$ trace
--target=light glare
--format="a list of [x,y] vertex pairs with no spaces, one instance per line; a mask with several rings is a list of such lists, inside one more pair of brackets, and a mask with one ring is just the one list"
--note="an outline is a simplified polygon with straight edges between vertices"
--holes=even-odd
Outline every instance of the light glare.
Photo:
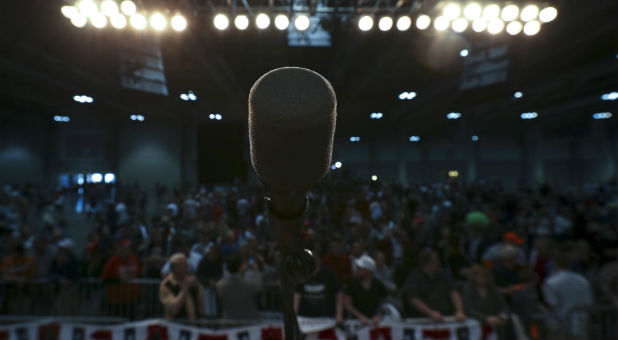
[[158,12],[153,14],[150,18],[150,24],[154,30],[159,31],[161,31],[165,29],[167,25],[167,21],[165,17],[160,13],[159,14]]
[[275,22],[274,20],[275,27],[279,30],[284,30],[288,28],[289,24],[289,20],[287,16],[283,14],[280,14],[275,17]]
[[517,21],[513,21],[509,23],[506,28],[507,33],[511,35],[515,35],[519,34],[522,30],[523,26],[521,22]]
[[388,31],[392,28],[393,24],[393,20],[391,17],[385,16],[386,17],[382,17],[379,21],[378,26],[381,31]]
[[110,18],[110,22],[113,27],[117,29],[122,29],[126,27],[127,23],[126,17],[123,15],[119,13],[114,13]]
[[443,14],[445,18],[452,20],[460,16],[461,12],[461,10],[460,6],[454,3],[452,3],[447,5],[444,9]]
[[90,17],[98,13],[98,9],[96,4],[91,0],[83,0],[79,2],[77,6],[78,6],[80,13],[87,17]]
[[76,7],[72,6],[62,6],[61,8],[61,12],[66,18],[71,19],[76,15],[78,14],[78,10]]
[[132,16],[136,14],[137,7],[136,7],[135,3],[129,0],[124,0],[126,1],[122,1],[120,5],[120,8],[123,13],[128,16]]
[[523,30],[526,35],[531,36],[535,35],[540,31],[541,25],[539,21],[534,20],[528,22],[524,25]]
[[181,15],[175,15],[171,20],[171,25],[174,30],[179,32],[185,30],[187,26],[187,22],[185,18]]
[[235,27],[240,30],[244,30],[248,28],[249,22],[249,20],[247,16],[245,15],[239,15],[235,17],[234,23]]
[[378,176],[374,175],[373,174],[371,178],[373,182],[374,181],[377,181],[378,180]]
[[407,31],[411,26],[411,20],[409,16],[403,16],[399,18],[398,19],[396,25],[398,30],[401,31]]
[[487,21],[486,19],[482,18],[478,18],[473,21],[472,28],[475,32],[480,32],[484,31],[487,27],[488,22]]
[[530,21],[535,19],[539,13],[539,8],[535,5],[527,5],[521,12],[521,17],[522,21]]
[[446,17],[442,16],[440,16],[436,18],[434,22],[434,26],[437,31],[442,31],[446,30],[449,26],[449,21]]
[[367,16],[363,16],[359,19],[358,26],[361,31],[369,31],[373,26],[373,19],[369,16],[365,15]]
[[93,15],[90,17],[92,25],[96,28],[100,29],[105,27],[107,23],[107,18],[101,13],[95,13],[97,14]]
[[500,19],[494,19],[488,23],[487,30],[490,34],[497,34],[501,32],[504,28],[504,22]]
[[267,14],[263,13],[261,13],[257,15],[255,20],[256,26],[259,29],[266,29],[270,24],[270,18]]
[[213,20],[214,26],[219,30],[224,30],[228,28],[229,26],[229,20],[227,16],[223,14],[220,13],[215,16]]
[[296,16],[294,23],[296,30],[301,31],[301,32],[307,30],[310,26],[310,20],[308,16],[303,14]]
[[515,5],[508,5],[502,9],[502,11],[501,16],[504,21],[512,21],[516,19],[517,19],[519,12],[519,7]]
[[468,49],[464,49],[459,52],[461,53],[459,53],[462,58],[464,58],[468,56],[469,55],[469,51]]
[[468,19],[468,20],[472,20],[476,19],[481,16],[482,11],[481,7],[479,4],[475,3],[469,3],[464,9],[464,17]]
[[431,18],[427,15],[421,15],[417,18],[416,23],[416,27],[421,30],[425,30],[426,29],[430,26],[431,22]]
[[558,12],[556,8],[552,7],[547,7],[540,11],[539,16],[540,21],[544,23],[550,22],[554,20],[557,16]]
[[456,32],[460,33],[466,30],[468,26],[468,21],[464,18],[458,18],[452,22],[452,29]]
[[106,0],[101,3],[101,11],[104,15],[112,17],[111,16],[118,12],[118,6],[115,1],[111,0]]
[[87,22],[87,17],[84,15],[80,13],[76,13],[71,19],[71,23],[76,27],[81,28],[85,26]]
[[500,14],[500,8],[497,4],[492,4],[485,7],[482,15],[485,20],[490,21],[490,20],[498,18]]
[[131,16],[129,21],[132,27],[138,30],[142,30],[146,28],[147,22],[146,18],[141,14],[137,13]]

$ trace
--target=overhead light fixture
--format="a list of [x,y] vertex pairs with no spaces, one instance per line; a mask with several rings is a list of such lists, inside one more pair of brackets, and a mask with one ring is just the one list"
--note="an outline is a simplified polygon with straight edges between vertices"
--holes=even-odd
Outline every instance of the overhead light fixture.
[[128,16],[132,16],[136,14],[137,8],[134,2],[129,0],[124,0],[126,1],[122,1],[120,5],[120,9],[124,14]]
[[479,33],[483,31],[487,28],[488,22],[485,18],[478,17],[480,18],[475,19],[472,24],[472,28],[475,32]]
[[456,33],[461,33],[467,29],[468,25],[468,21],[464,18],[456,18],[452,23],[452,27],[453,31],[458,32]]
[[67,116],[60,115],[56,115],[53,117],[54,121],[59,122],[64,122],[62,123],[70,122],[70,118]]
[[509,23],[506,28],[507,33],[514,36],[515,35],[519,34],[522,30],[523,26],[521,22],[517,21],[513,21]]
[[360,137],[354,136],[349,138],[350,142],[358,142],[360,141]]
[[112,16],[113,14],[118,13],[119,8],[115,1],[111,0],[104,0],[101,4],[101,11],[104,15],[108,16]]
[[459,119],[461,117],[461,113],[457,112],[451,112],[446,115],[447,119]]
[[545,8],[539,12],[539,20],[544,23],[547,23],[552,21],[557,17],[558,13],[557,9],[554,7],[547,7]]
[[459,172],[456,170],[450,170],[452,171],[448,171],[448,176],[451,178],[457,178],[459,176]]
[[523,28],[524,34],[531,36],[535,35],[540,31],[541,25],[539,21],[534,20],[526,23]]
[[236,16],[234,22],[235,27],[240,30],[244,30],[248,28],[249,24],[249,20],[247,16],[243,14]]
[[523,93],[520,91],[518,91],[514,93],[513,96],[514,98],[518,99],[523,97]]
[[398,96],[399,99],[402,100],[411,100],[415,98],[417,94],[413,91],[409,91],[411,92],[401,92]]
[[268,27],[270,24],[270,18],[267,14],[263,13],[259,13],[256,17],[255,22],[257,28],[262,30],[268,28]]
[[493,20],[492,20],[488,23],[487,30],[490,34],[495,34],[493,35],[500,33],[504,28],[504,22],[500,19],[495,19]]
[[397,21],[396,26],[399,31],[407,31],[411,26],[411,20],[409,16],[400,16]]
[[522,113],[520,116],[521,119],[527,119],[525,120],[534,119],[538,117],[538,116],[537,112],[525,112],[527,113]]
[[443,16],[438,16],[434,21],[434,28],[438,31],[442,31],[446,30],[449,26],[450,23],[448,18],[447,18]]
[[469,50],[467,49],[462,49],[459,54],[462,58],[466,58],[469,54]]
[[141,13],[136,13],[130,17],[129,21],[131,25],[131,26],[137,30],[141,30],[145,29],[147,25],[147,21],[144,15],[140,14]]
[[520,16],[521,20],[527,22],[536,19],[539,13],[539,8],[535,5],[528,5],[522,9]]
[[80,12],[78,10],[75,6],[62,6],[61,8],[61,12],[67,19],[71,19]]
[[423,30],[427,29],[430,26],[431,22],[431,18],[427,15],[423,14],[418,17],[416,21],[416,26],[419,30]]
[[310,17],[304,14],[300,14],[295,18],[294,23],[294,27],[295,27],[297,31],[301,31],[302,32],[307,30],[310,26]]
[[519,14],[519,7],[516,5],[510,4],[512,5],[508,5],[503,8],[501,14],[501,18],[505,21],[511,21],[516,20]]
[[97,13],[90,16],[90,18],[91,22],[94,27],[99,29],[104,28],[107,24],[107,18],[101,13]]
[[376,175],[372,175],[371,178],[372,181],[377,181],[378,180],[378,176]]
[[358,26],[361,31],[370,31],[373,26],[373,18],[372,20],[371,16],[365,15],[360,18],[358,22]]
[[171,24],[172,29],[179,32],[185,30],[187,26],[187,20],[181,15],[175,15],[171,20],[170,24]]
[[388,31],[392,28],[393,24],[393,20],[392,18],[388,16],[385,16],[381,18],[378,23],[378,28],[382,31]]
[[108,184],[115,182],[116,177],[115,174],[111,173],[106,173],[104,176],[104,181],[107,185]]
[[167,21],[165,17],[160,13],[156,12],[156,13],[152,14],[149,21],[152,28],[157,31],[161,31],[165,29],[167,25]]
[[280,14],[276,16],[274,21],[275,27],[279,30],[284,30],[288,28],[289,24],[289,20],[287,16],[283,14]]
[[483,9],[482,16],[485,20],[490,21],[499,17],[500,13],[500,8],[498,5],[494,4],[490,4]]
[[94,173],[90,175],[91,181],[93,183],[98,183],[102,182],[103,178],[103,175],[99,173]]
[[593,114],[593,119],[597,120],[602,119],[608,119],[612,117],[612,113],[610,112],[599,112],[601,113],[597,113]]
[[90,17],[98,13],[98,8],[95,2],[91,0],[83,0],[79,2],[78,1],[77,8],[78,8],[80,13],[87,17]]
[[192,90],[190,90],[186,93],[181,93],[180,95],[180,99],[184,101],[196,101],[197,99],[197,97]]
[[127,24],[127,20],[125,16],[119,13],[114,13],[110,18],[110,22],[113,27],[117,29],[121,29],[125,28]]
[[72,98],[75,102],[84,103],[91,103],[93,102],[93,98],[86,95],[76,95]]
[[75,27],[82,28],[87,24],[87,17],[84,15],[80,13],[77,13],[71,18],[71,22]]
[[421,140],[420,136],[410,136],[409,139],[410,142],[417,142]]
[[379,119],[383,118],[383,113],[379,112],[373,112],[375,113],[371,113],[370,116],[371,119]]
[[469,3],[464,9],[464,17],[469,20],[474,20],[480,17],[482,13],[482,9],[480,5],[477,3]]
[[471,137],[472,141],[476,141],[475,142],[479,140],[479,139],[478,135],[474,135]]
[[614,92],[616,91],[608,93],[607,94],[603,94],[601,97],[602,100],[610,101],[614,101],[614,100],[618,99],[618,92]]
[[458,4],[454,3],[451,3],[446,6],[445,7],[443,11],[443,16],[450,20],[452,20],[460,16],[461,12],[461,8]]
[[145,120],[145,117],[142,115],[130,115],[130,119],[134,121],[139,121],[141,122]]
[[334,163],[335,168],[337,168],[337,169],[342,167],[342,162],[338,161]]
[[216,29],[220,30],[224,30],[228,28],[229,26],[229,20],[227,16],[221,13],[219,13],[214,17],[213,22],[214,25]]

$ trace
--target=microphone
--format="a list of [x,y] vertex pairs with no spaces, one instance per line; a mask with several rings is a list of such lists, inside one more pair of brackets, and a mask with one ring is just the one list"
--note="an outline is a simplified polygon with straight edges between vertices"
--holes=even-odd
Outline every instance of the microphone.
[[249,140],[252,166],[260,179],[275,190],[306,190],[321,181],[330,168],[336,120],[336,96],[330,83],[318,73],[308,69],[296,67],[284,67],[270,71],[258,79],[251,89],[249,97]]

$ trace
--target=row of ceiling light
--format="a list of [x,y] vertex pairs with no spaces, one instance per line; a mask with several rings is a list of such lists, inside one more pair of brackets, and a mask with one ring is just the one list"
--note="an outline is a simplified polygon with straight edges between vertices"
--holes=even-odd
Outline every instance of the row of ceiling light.
[[[85,27],[89,21],[93,27],[100,29],[105,28],[109,22],[115,29],[123,29],[129,25],[139,31],[147,29],[148,25],[155,31],[164,31],[168,25],[168,18],[160,12],[152,12],[148,18],[145,14],[138,12],[138,8],[134,2],[129,0],[124,0],[119,4],[113,0],[105,0],[99,3],[92,0],[81,0],[72,5],[66,5],[61,7],[61,13],[75,26],[79,28]],[[185,30],[188,24],[186,19],[181,14],[175,14],[169,19],[169,23],[173,30],[179,32]]]

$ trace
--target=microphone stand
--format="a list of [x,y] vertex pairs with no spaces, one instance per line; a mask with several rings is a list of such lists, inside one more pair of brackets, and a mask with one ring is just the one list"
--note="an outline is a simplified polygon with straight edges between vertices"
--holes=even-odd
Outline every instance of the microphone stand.
[[280,267],[280,285],[283,308],[284,330],[284,340],[301,340],[303,336],[298,325],[297,317],[293,307],[295,285],[309,278],[315,269],[315,263],[311,254],[303,249],[302,245],[300,228],[301,224],[301,219],[307,211],[309,206],[309,200],[306,195],[288,191],[280,192],[275,191],[270,198],[265,198],[268,208],[273,235],[277,242],[280,249],[281,258]]

